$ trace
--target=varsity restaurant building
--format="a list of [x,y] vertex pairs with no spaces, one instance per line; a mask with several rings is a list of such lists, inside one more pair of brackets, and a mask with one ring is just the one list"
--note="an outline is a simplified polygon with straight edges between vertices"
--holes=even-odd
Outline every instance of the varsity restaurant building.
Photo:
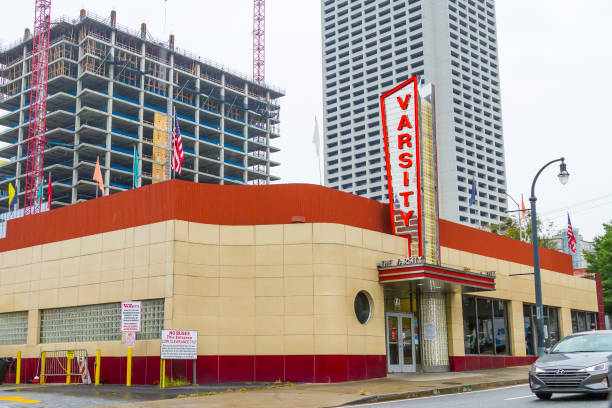
[[[87,353],[90,369],[97,349],[101,350],[101,378],[107,383],[123,383],[126,375],[126,335],[120,332],[121,301],[142,301],[141,329],[133,346],[132,384],[159,382],[161,329],[197,331],[196,377],[199,383],[250,381],[336,382],[382,377],[389,372],[458,371],[528,364],[535,360],[536,338],[531,245],[438,218],[435,124],[435,89],[430,85],[419,87],[414,77],[380,97],[390,205],[320,186],[300,184],[257,186],[228,186],[168,181],[31,216],[8,221],[7,236],[0,240],[0,356],[14,356],[21,350],[23,359],[22,382],[37,376],[41,353],[59,350]],[[573,275],[571,256],[541,248],[545,343],[548,347],[572,332],[590,329],[595,322],[603,323],[603,303],[595,281]],[[167,375],[192,379],[192,361],[170,359]]]
[[[86,349],[92,373],[96,349],[101,349],[101,378],[111,384],[125,381],[126,349],[119,326],[121,301],[142,300],[142,331],[135,337],[132,383],[155,383],[159,378],[161,329],[198,330],[197,382],[201,383],[237,381],[344,381],[386,376],[386,372],[448,370],[456,371],[527,364],[535,359],[533,276],[523,274],[531,272],[531,245],[447,221],[439,220],[439,266],[409,256],[406,238],[392,234],[388,205],[328,188],[311,185],[229,186],[209,185],[173,180],[10,221],[6,238],[0,240],[0,356],[23,355],[22,382],[36,376],[41,351]],[[550,345],[593,318],[598,309],[595,281],[573,276],[571,256],[541,248],[546,343]],[[166,375],[191,377],[191,361],[173,360]]]

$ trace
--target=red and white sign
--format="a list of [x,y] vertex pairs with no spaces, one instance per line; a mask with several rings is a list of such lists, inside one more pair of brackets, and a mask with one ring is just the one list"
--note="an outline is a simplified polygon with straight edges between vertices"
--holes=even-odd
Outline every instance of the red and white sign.
[[380,96],[382,121],[386,161],[391,221],[394,235],[409,236],[411,243],[418,242],[418,253],[409,253],[409,257],[422,256],[421,227],[420,216],[421,212],[420,181],[419,111],[418,100],[417,77],[415,76]]
[[193,360],[197,359],[197,331],[181,330],[162,330],[161,343],[161,359],[189,359]]
[[135,301],[131,302],[121,302],[121,332],[132,332],[136,333],[141,331],[141,314],[142,306],[140,301]]
[[128,347],[135,347],[136,333],[134,332],[126,332],[125,337],[125,346]]

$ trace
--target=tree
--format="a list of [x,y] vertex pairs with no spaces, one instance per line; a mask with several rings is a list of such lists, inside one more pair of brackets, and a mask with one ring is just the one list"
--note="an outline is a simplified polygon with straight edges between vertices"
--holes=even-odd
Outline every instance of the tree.
[[602,290],[604,301],[604,306],[606,313],[612,313],[612,221],[603,224],[604,230],[604,234],[594,238],[593,252],[585,252],[585,258],[589,265],[587,271],[591,273],[596,273],[601,276],[602,284]]
[[[520,229],[516,218],[508,217],[503,221],[496,224],[488,224],[487,227],[490,232],[518,240],[520,240]],[[550,249],[558,250],[558,245],[555,239],[552,238],[554,233],[554,226],[552,222],[544,226],[541,220],[537,219],[538,231],[538,238],[539,246]],[[525,238],[527,242],[531,242],[532,236],[531,219],[528,213],[524,222],[526,226],[526,234]]]

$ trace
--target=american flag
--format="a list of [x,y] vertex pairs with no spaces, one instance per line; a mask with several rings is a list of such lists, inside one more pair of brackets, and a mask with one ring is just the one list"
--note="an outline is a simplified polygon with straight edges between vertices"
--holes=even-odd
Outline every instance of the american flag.
[[174,118],[172,138],[172,169],[180,175],[182,171],[182,163],[184,159],[183,149],[182,144],[182,140],[179,125],[178,118],[175,108],[174,113]]
[[568,246],[570,250],[574,253],[576,252],[576,239],[574,235],[573,230],[571,223],[569,213],[568,215]]

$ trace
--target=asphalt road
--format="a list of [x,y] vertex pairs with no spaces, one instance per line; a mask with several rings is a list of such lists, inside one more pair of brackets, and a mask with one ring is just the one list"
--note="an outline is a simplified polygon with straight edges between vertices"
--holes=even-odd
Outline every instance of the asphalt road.
[[518,386],[499,388],[488,390],[438,396],[360,405],[360,407],[391,408],[480,408],[514,408],[533,407],[544,408],[548,407],[577,408],[608,408],[608,403],[602,396],[573,394],[554,394],[550,401],[541,401],[532,394],[527,384]]

